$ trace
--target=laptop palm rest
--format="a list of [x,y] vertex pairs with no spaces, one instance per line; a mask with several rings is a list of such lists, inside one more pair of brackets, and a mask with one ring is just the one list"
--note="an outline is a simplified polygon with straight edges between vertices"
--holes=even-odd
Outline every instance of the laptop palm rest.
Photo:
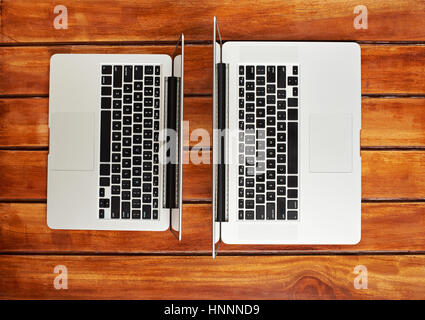
[[310,172],[315,173],[348,173],[352,172],[352,142],[353,138],[352,121],[352,114],[331,114],[312,114],[310,117],[309,157],[310,163]]
[[51,142],[49,153],[49,164],[53,170],[76,171],[94,171],[94,112],[57,112],[52,114],[50,121],[50,134],[55,137]]

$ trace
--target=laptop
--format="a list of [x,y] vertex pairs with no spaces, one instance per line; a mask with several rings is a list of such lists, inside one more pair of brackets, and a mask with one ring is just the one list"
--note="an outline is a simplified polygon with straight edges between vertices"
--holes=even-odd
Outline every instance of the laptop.
[[[222,42],[216,18],[214,18],[213,65],[213,129],[213,257],[221,241],[230,244],[357,244],[361,239],[361,168],[360,145],[361,115],[361,64],[360,47],[357,43],[341,42]],[[216,37],[217,30],[219,36],[218,43]]]
[[50,131],[48,163],[47,222],[49,227],[55,229],[120,230],[163,231],[169,229],[181,240],[182,180],[182,165],[183,137],[182,133],[184,76],[184,35],[181,35],[173,55],[163,54],[54,54],[50,63],[49,127]]

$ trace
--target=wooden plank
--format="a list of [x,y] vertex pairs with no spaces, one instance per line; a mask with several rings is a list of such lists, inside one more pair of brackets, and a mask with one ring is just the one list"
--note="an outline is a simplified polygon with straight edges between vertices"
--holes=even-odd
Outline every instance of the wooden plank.
[[425,147],[425,98],[362,98],[362,120],[361,147],[380,147],[384,146],[399,147]]
[[[401,200],[410,199],[425,199],[425,151],[369,151],[362,151],[362,199],[390,199]],[[47,151],[9,151],[1,150],[0,155],[0,166],[2,170],[0,174],[0,200],[37,199],[46,199]],[[204,163],[210,161],[210,151],[201,150],[205,157],[204,162],[197,158],[198,154],[197,150],[186,151],[186,154],[183,176],[183,196],[185,200],[211,200],[211,179],[212,175],[210,163]],[[190,152],[190,162],[187,158]],[[200,164],[196,164],[198,159]]]
[[[0,183],[8,183],[0,188],[0,200],[9,199],[22,199],[33,200],[46,199],[47,185],[47,151],[0,151],[0,166],[2,169],[0,172]],[[186,160],[184,161],[188,163],[183,166],[183,196],[184,200],[189,200],[194,199],[201,200],[211,198],[211,172],[209,164],[202,164],[196,165]],[[208,151],[205,154],[208,159],[211,153]]]
[[[219,257],[213,261],[210,257],[165,257],[111,256],[15,256],[0,256],[0,299],[194,299],[421,299],[425,298],[425,255],[400,256],[295,256],[291,257],[267,256]],[[54,279],[59,275],[53,271],[58,264],[67,267],[67,290],[57,290],[54,286]],[[354,283],[357,276],[353,269],[359,265],[367,268],[367,289],[356,289]]]
[[[361,143],[362,147],[425,147],[425,98],[362,98],[362,135]],[[48,147],[48,98],[26,98],[24,99],[0,99],[0,147],[4,148],[17,147]],[[210,140],[198,138],[198,133],[207,133],[211,137],[212,115],[211,103],[212,97],[186,97],[184,115],[185,125],[184,146],[210,147]]]
[[[75,46],[67,45],[61,46],[0,47],[0,69],[7,77],[0,77],[0,95],[48,95],[49,60],[52,54],[58,53],[172,53],[173,46]],[[425,45],[362,45],[362,94],[425,94]],[[201,45],[187,46],[185,60],[185,94],[211,94],[212,76],[211,68],[212,52],[211,46]]]
[[174,2],[170,11],[170,1],[162,0],[153,2],[147,0],[133,1],[93,0],[86,2],[63,0],[59,3],[68,8],[68,30],[55,30],[53,24],[55,16],[53,10],[58,3],[52,0],[37,1],[37,6],[29,8],[26,0],[2,0],[2,18],[1,41],[10,43],[19,42],[112,41],[136,41],[175,40],[180,32],[184,32],[187,40],[211,40],[213,14],[219,16],[220,28],[224,39],[242,40],[280,40],[284,39],[301,40],[367,40],[398,41],[425,40],[425,4],[419,0],[408,0],[392,3],[382,0],[366,0],[360,3],[366,6],[370,15],[368,29],[355,30],[353,23],[356,16],[353,9],[360,4],[355,0],[330,0],[325,3],[311,0],[295,0],[290,2],[267,0],[261,1],[261,7],[256,0],[243,0],[236,2],[221,0],[204,0],[201,7],[197,2],[185,1]]
[[[96,53],[101,54],[105,53],[136,54],[172,54],[174,50],[175,46],[96,46],[92,45],[86,46],[77,46],[68,45],[64,46],[22,47],[0,47],[0,69],[2,73],[9,76],[0,78],[0,95],[47,95],[48,91],[50,58],[53,54],[62,53]],[[185,94],[210,92],[212,75],[210,73],[212,63],[212,48],[209,46],[195,46],[187,45],[185,48]],[[13,83],[18,80],[20,83]]]
[[[11,98],[0,99],[0,148],[29,147],[48,148],[48,98]],[[212,121],[211,116],[212,97],[186,97],[184,104],[184,117],[185,125],[184,146],[210,147],[209,139],[200,140],[196,140],[197,132],[203,132],[211,136]],[[190,136],[194,130],[196,130],[191,139]]]
[[[183,212],[183,234],[182,241],[178,242],[170,232],[146,232],[67,230],[51,230],[46,223],[46,205],[41,203],[0,203],[0,253],[83,253],[87,254],[94,253],[152,253],[186,253],[211,254],[211,204],[185,204]],[[299,252],[305,254],[315,252],[327,253],[360,252],[409,252],[422,251],[425,247],[425,235],[423,231],[425,227],[425,203],[362,203],[362,238],[360,243],[354,246],[332,245],[325,246],[277,245],[235,245],[221,244],[219,253],[236,253],[265,254],[276,253],[281,254]]]

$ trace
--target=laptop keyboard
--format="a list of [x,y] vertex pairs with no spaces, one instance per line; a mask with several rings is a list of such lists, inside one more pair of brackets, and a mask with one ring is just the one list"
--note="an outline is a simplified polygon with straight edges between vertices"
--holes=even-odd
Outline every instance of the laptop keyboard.
[[299,185],[298,170],[298,129],[299,124],[298,111],[298,85],[299,65],[239,65],[239,116],[239,145],[238,190],[238,220],[299,220],[298,203],[298,189]]
[[160,117],[161,75],[161,66],[140,64],[136,65],[108,65],[101,65],[100,148],[99,219],[122,219],[145,220],[159,219],[159,139]]

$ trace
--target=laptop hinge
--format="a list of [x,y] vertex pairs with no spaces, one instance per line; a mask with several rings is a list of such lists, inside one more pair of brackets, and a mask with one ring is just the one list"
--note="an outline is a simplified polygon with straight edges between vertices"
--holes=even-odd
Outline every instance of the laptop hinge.
[[218,152],[216,176],[217,181],[216,188],[216,213],[215,222],[228,222],[228,139],[228,64],[222,63],[217,63],[216,67],[217,77],[217,104],[216,113],[218,136],[217,152]]
[[165,152],[164,179],[163,183],[164,187],[163,207],[171,209],[179,208],[179,173],[180,145],[180,112],[181,98],[179,93],[180,91],[180,85],[181,78],[175,76],[165,77],[165,118],[164,116],[165,132],[166,136],[164,141],[166,144]]

